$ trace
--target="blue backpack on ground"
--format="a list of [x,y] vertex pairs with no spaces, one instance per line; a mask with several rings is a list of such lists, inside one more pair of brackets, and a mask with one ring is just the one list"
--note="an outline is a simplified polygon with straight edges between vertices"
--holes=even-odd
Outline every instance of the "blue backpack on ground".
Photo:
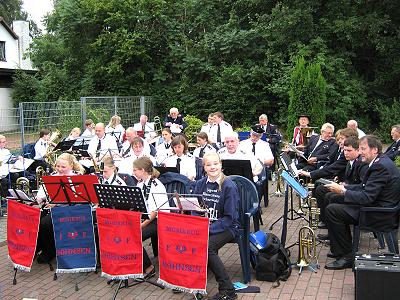
[[250,241],[251,263],[256,272],[256,280],[274,282],[274,287],[279,286],[280,284],[280,280],[286,281],[291,275],[291,264],[287,250],[284,247],[277,236],[272,233],[266,233],[262,231],[258,231],[250,234]]

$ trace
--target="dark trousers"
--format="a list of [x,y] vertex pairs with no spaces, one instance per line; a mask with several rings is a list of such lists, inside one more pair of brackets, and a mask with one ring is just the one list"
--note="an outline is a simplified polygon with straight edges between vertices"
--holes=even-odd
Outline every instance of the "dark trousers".
[[325,211],[327,206],[332,203],[344,203],[344,196],[333,192],[330,192],[328,188],[327,188],[323,185],[319,185],[314,191],[314,195],[317,200],[318,207],[320,208],[320,214],[319,218],[322,222],[326,223],[326,213]]
[[[153,221],[148,224],[142,230],[142,241],[144,241],[154,236],[157,236],[157,219],[153,219]],[[145,269],[152,265],[151,261],[146,251],[143,246],[143,271],[145,271]]]
[[209,236],[208,255],[208,268],[212,271],[215,276],[216,280],[218,283],[218,287],[219,291],[234,291],[234,287],[224,266],[223,263],[218,255],[218,250],[224,246],[227,243],[233,240],[234,236],[229,230],[224,230],[226,231],[220,233],[214,234]]
[[56,253],[54,235],[53,226],[50,212],[45,211],[47,212],[42,212],[42,214],[39,227],[38,240],[38,250],[42,250],[42,252],[41,256],[45,259],[49,261],[53,258],[55,257]]
[[349,214],[346,210],[349,206],[345,204],[331,203],[326,208],[326,221],[328,229],[330,240],[330,248],[332,253],[336,256],[344,257],[343,256],[349,257],[352,253],[352,237],[350,229],[350,224],[357,224],[358,220]]

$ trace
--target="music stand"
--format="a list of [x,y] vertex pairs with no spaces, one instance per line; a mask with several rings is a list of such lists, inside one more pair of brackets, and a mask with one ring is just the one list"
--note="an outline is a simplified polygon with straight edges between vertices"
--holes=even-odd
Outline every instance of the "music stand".
[[73,204],[92,203],[97,204],[98,200],[93,185],[98,182],[97,176],[93,175],[75,175],[71,176],[43,176],[42,178],[48,195],[52,203],[63,204],[67,204],[71,205]]
[[254,182],[253,177],[250,160],[243,160],[227,159],[223,159],[222,162],[222,169],[224,174],[228,176],[231,175],[239,175],[244,177],[248,179],[252,182]]
[[[295,178],[291,177],[289,173],[283,170],[281,175],[284,181],[286,182],[285,191],[284,214],[277,220],[271,225],[271,227],[281,219],[283,218],[282,232],[281,237],[281,241],[284,247],[286,242],[287,230],[287,221],[292,220],[303,219],[308,222],[304,217],[296,212],[293,208],[293,189],[303,199],[308,197],[308,192]],[[291,197],[290,195],[291,206],[290,211],[289,208],[289,189],[290,187]],[[295,245],[296,243],[286,248],[288,249]],[[291,216],[289,219],[288,216],[289,211]],[[297,214],[297,217],[294,217],[294,213]]]
[[[118,209],[123,210],[129,210],[133,211],[142,212],[142,219],[145,215],[147,218],[147,210],[144,198],[141,190],[139,187],[125,186],[108,185],[100,184],[94,184],[94,188],[97,196],[99,200],[99,207]],[[122,287],[122,283],[125,282],[124,286],[125,288],[133,286],[143,282],[146,282],[164,289],[164,287],[155,282],[150,281],[146,278],[138,280],[128,286],[128,280],[119,280],[118,286],[115,292],[113,299],[115,299],[119,291]],[[107,282],[109,284],[114,280],[111,280]]]
[[168,167],[158,166],[153,167],[156,169],[160,172],[160,176],[161,175],[168,172],[179,173],[178,169],[175,167]]
[[72,147],[72,151],[88,150],[89,142],[90,142],[91,138],[87,138],[79,137],[80,138],[76,139]]
[[74,145],[76,140],[63,140],[58,143],[53,150],[54,151],[59,150],[63,152],[69,150]]

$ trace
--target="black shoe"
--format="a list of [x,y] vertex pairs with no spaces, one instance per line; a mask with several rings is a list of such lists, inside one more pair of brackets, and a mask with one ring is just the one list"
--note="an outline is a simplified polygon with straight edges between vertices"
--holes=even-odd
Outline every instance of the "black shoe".
[[330,238],[329,239],[329,234],[317,234],[317,239],[322,240],[329,240]]
[[339,256],[334,255],[333,253],[329,252],[327,255],[327,257],[331,258],[335,258],[335,259],[339,257]]
[[343,258],[337,259],[334,261],[325,265],[325,269],[332,270],[340,270],[353,267],[352,266],[353,262],[351,258],[341,257]]
[[318,224],[318,228],[321,229],[327,229],[327,225],[323,222],[321,220]]
[[235,291],[234,290],[232,291],[221,291],[212,297],[208,299],[212,300],[232,300],[237,299],[237,295]]

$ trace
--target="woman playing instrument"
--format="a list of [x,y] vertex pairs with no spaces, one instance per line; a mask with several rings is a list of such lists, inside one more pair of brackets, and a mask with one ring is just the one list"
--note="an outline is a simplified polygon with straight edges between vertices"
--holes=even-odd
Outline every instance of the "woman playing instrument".
[[[147,157],[140,157],[133,162],[133,168],[134,176],[140,181],[137,185],[137,187],[141,188],[144,196],[146,207],[149,218],[144,220],[141,225],[142,231],[142,239],[143,241],[149,238],[157,236],[157,210],[160,208],[168,208],[169,206],[165,186],[156,178],[159,176],[159,172],[153,168],[153,162]],[[143,270],[145,274],[145,277],[150,277],[155,275],[155,268],[152,264],[150,259],[145,249],[143,247]]]
[[103,184],[113,185],[126,186],[125,182],[122,178],[118,176],[118,171],[116,166],[115,165],[113,158],[109,156],[108,156],[103,159],[103,163],[104,165],[102,175],[103,173]]
[[156,159],[158,164],[162,164],[165,160],[165,159],[173,154],[171,146],[172,136],[171,130],[168,128],[163,128],[162,131],[162,136],[163,142],[156,147]]
[[[53,257],[54,258],[56,253],[55,248],[54,234],[53,230],[53,226],[50,214],[43,214],[40,222],[38,238],[37,250],[41,250],[40,254],[37,258],[38,263],[49,263]],[[74,156],[68,153],[63,153],[57,158],[56,163],[56,171],[51,174],[51,176],[70,176],[74,175],[83,174],[84,170],[82,166],[78,162]],[[47,209],[54,205],[47,203],[46,193],[42,184],[38,192],[36,198],[39,203]]]
[[233,240],[238,233],[239,223],[239,196],[237,188],[234,182],[225,176],[222,171],[222,164],[218,153],[206,153],[203,159],[204,170],[207,176],[196,182],[194,193],[202,196],[203,202],[208,209],[211,223],[209,229],[208,267],[213,272],[218,283],[218,288],[219,292],[211,298],[215,300],[220,299],[228,300],[237,298],[236,292],[224,266],[218,254],[218,250],[227,243]]
[[108,133],[112,133],[116,139],[116,141],[121,143],[123,139],[123,134],[124,136],[125,131],[124,127],[121,124],[121,117],[117,115],[113,115],[115,116],[112,116],[109,123],[105,128],[105,132]]

